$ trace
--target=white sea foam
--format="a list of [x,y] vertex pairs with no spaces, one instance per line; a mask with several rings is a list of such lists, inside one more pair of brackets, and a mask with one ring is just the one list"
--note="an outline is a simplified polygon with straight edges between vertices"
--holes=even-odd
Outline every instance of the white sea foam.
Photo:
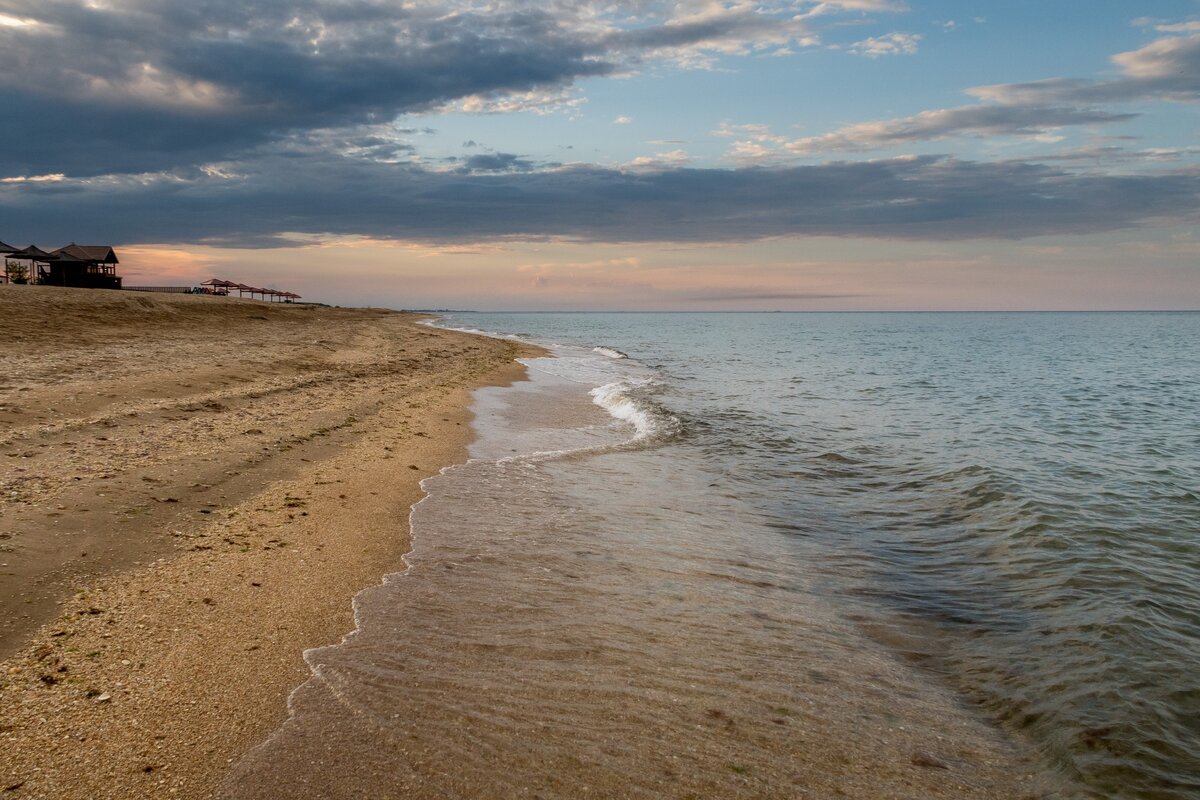
[[[520,358],[516,360],[532,371],[560,378],[574,383],[593,386],[590,392],[593,402],[618,420],[632,425],[636,433],[630,443],[671,436],[681,429],[681,420],[656,403],[650,396],[661,384],[656,378],[643,375],[649,370],[621,351],[607,346],[595,346],[588,349],[575,345],[564,345],[542,339],[535,342],[551,351],[551,357]],[[443,318],[424,323],[436,327],[498,338],[526,341],[523,337],[452,325]],[[578,449],[539,451],[502,459],[543,458],[608,449],[608,445],[598,448],[588,446]]]
[[[529,337],[519,334],[505,333],[461,325],[450,324],[446,318],[439,318],[420,320],[417,324],[440,329],[453,331],[492,338],[526,343],[530,341]],[[541,342],[542,345],[551,348],[556,347],[555,343]]]
[[637,440],[666,435],[678,428],[679,420],[650,402],[644,395],[658,383],[652,379],[623,379],[594,388],[590,392],[594,402],[615,418],[630,424],[635,428]]

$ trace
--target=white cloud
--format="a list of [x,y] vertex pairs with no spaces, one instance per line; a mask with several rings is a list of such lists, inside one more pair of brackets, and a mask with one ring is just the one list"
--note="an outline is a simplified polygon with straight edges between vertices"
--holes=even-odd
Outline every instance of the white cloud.
[[471,95],[442,108],[443,112],[461,111],[466,113],[485,114],[531,113],[540,116],[544,116],[557,113],[574,113],[588,101],[573,89],[561,89],[545,91],[536,90],[491,96],[485,95]]
[[1155,29],[1161,32],[1176,33],[1200,32],[1200,21],[1190,21],[1188,22],[1169,24],[1157,25]]
[[690,155],[683,149],[676,149],[671,151],[659,153],[652,156],[640,156],[629,162],[628,167],[637,170],[651,170],[655,171],[672,169],[676,169],[687,165],[691,159]]
[[625,115],[620,115],[613,120],[612,124],[619,125],[627,125],[633,123],[633,118],[629,116]]
[[797,154],[862,151],[962,135],[981,136],[1015,135],[1019,136],[1042,137],[1062,127],[1089,124],[1106,124],[1133,119],[1137,115],[1115,113],[1098,110],[1062,107],[976,105],[928,111],[908,117],[854,124],[820,136],[797,139],[786,144],[786,149]]
[[869,12],[902,12],[908,10],[908,6],[902,2],[891,0],[829,0],[825,2],[818,2],[809,13],[813,15],[836,13],[846,11]]
[[1187,35],[1162,37],[1136,50],[1116,54],[1110,59],[1121,70],[1121,77],[1107,80],[1096,80],[1057,78],[1014,84],[1001,84],[971,88],[967,93],[979,98],[1005,104],[1092,104],[1106,102],[1132,102],[1150,100],[1189,102],[1200,101],[1200,32]]
[[[1139,114],[1104,108],[1109,103],[1155,100],[1190,102],[1200,101],[1200,33],[1164,36],[1138,49],[1116,54],[1111,59],[1122,74],[1110,80],[1055,78],[1029,82],[968,88],[967,93],[987,103],[927,111],[906,117],[857,123],[820,135],[783,142],[765,137],[748,126],[724,126],[716,135],[743,137],[729,154],[737,161],[780,159],[780,149],[795,155],[835,152],[861,152],[961,136],[983,137],[1020,136],[1034,141],[1055,142],[1062,140],[1061,129],[1074,126],[1105,125],[1132,120]],[[892,52],[882,37],[858,43],[854,50],[870,57]],[[1191,30],[1193,23],[1165,24],[1153,19],[1147,22],[1160,29]]]
[[1152,17],[1138,17],[1131,22],[1134,27],[1151,28],[1161,32],[1172,33],[1179,33],[1200,32],[1200,20],[1195,20],[1180,22],[1174,22]]
[[728,138],[744,137],[752,141],[763,143],[783,144],[787,142],[787,137],[773,133],[767,125],[759,124],[735,124],[724,120],[712,134],[716,136]]
[[916,53],[918,49],[918,42],[924,37],[920,34],[893,32],[880,37],[872,37],[853,43],[849,48],[849,52],[871,58],[876,58],[887,55],[911,55]]

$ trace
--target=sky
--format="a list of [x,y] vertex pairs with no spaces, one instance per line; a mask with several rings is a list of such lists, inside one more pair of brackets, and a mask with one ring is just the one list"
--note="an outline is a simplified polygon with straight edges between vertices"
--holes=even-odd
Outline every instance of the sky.
[[754,3],[560,0],[0,0],[0,239],[12,245],[112,244],[127,285],[196,284],[212,276],[299,292],[310,300],[346,305],[497,310],[769,310],[1200,309],[1200,0],[763,0]]

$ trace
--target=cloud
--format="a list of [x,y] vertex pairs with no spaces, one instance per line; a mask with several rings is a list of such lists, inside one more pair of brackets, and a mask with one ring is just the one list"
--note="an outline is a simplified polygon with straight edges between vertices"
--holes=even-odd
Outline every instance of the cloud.
[[815,17],[899,9],[895,3],[859,0],[825,4],[807,0],[643,2],[613,4],[597,0],[544,4],[521,0],[415,0],[403,4],[382,0],[222,0],[200,3],[172,3],[153,0],[6,0],[0,22],[0,52],[5,56],[0,78],[0,176],[61,172],[81,176],[171,169],[232,156],[300,131],[390,122],[401,115],[452,109],[488,113],[573,111],[583,100],[574,86],[582,79],[632,73],[650,62],[668,60],[682,66],[711,66],[715,58],[816,44]]
[[629,168],[647,170],[660,170],[684,166],[691,160],[689,154],[684,149],[675,149],[670,151],[658,153],[652,156],[640,156],[633,159],[629,164]]
[[1177,33],[1200,32],[1200,21],[1195,20],[1175,23],[1166,20],[1149,17],[1140,17],[1133,20],[1132,23],[1135,27],[1152,28],[1160,32]]
[[533,169],[478,171],[433,171],[414,164],[385,164],[314,153],[298,168],[296,157],[274,154],[240,167],[239,177],[225,177],[199,171],[107,179],[0,185],[0,218],[5,222],[4,238],[53,244],[70,239],[134,243],[163,241],[251,246],[277,246],[295,242],[284,234],[351,236],[445,244],[547,238],[611,242],[736,242],[778,237],[826,236],[924,240],[950,240],[1088,233],[1169,222],[1196,222],[1200,213],[1200,174],[1195,169],[1136,175],[1098,175],[1023,163],[980,163],[933,157],[764,169],[694,169],[665,166],[650,170],[626,170],[580,165]]
[[620,115],[614,119],[612,124],[619,125],[627,125],[632,123],[633,121],[632,117],[624,115]]
[[1034,136],[1067,126],[1114,123],[1135,119],[1138,114],[1066,107],[975,105],[923,112],[909,117],[861,123],[845,127],[824,135],[793,140],[784,145],[787,150],[800,154],[863,151],[963,135],[982,136],[1015,135]]
[[859,298],[871,296],[866,294],[848,293],[788,292],[762,292],[729,290],[717,292],[688,295],[686,299],[695,301],[708,302],[778,301],[787,300],[814,300]]
[[[1106,80],[1056,78],[1022,83],[983,86],[970,89],[968,93],[981,99],[1003,104],[1088,104],[1161,100],[1180,102],[1200,102],[1200,32],[1185,35],[1162,37],[1137,50],[1116,54],[1111,59],[1121,72],[1121,77]],[[1191,31],[1190,25],[1183,30]]]
[[444,113],[457,112],[488,115],[494,114],[531,113],[538,116],[543,116],[565,112],[574,112],[587,102],[573,87],[560,87],[548,90],[535,90],[523,92],[508,92],[485,95],[476,94],[449,103],[437,110]]
[[474,155],[464,160],[460,171],[474,173],[526,172],[532,170],[535,166],[529,161],[514,154],[506,153],[486,154]]
[[1146,148],[1133,150],[1113,145],[1089,145],[1084,147],[1072,148],[1052,153],[1023,157],[1020,161],[1053,162],[1090,162],[1095,165],[1110,168],[1122,164],[1132,164],[1182,162],[1183,160],[1200,156],[1200,147],[1184,148]]
[[[1114,55],[1112,59],[1123,75],[1111,80],[1057,78],[1021,83],[973,87],[966,92],[986,103],[926,111],[906,117],[857,123],[820,135],[782,142],[745,126],[725,126],[717,135],[747,134],[730,150],[730,157],[740,163],[769,162],[785,156],[835,152],[862,152],[962,136],[982,137],[1005,136],[1046,138],[1062,128],[1089,125],[1106,125],[1134,120],[1139,113],[1104,109],[1105,104],[1152,100],[1186,102],[1200,101],[1200,32],[1159,38],[1139,49]],[[876,56],[900,51],[901,43],[882,37],[857,43],[854,47],[863,55]],[[1192,31],[1192,22],[1176,25],[1157,25],[1160,30]]]
[[1189,22],[1157,25],[1155,29],[1161,32],[1178,33],[1187,33],[1200,32],[1200,21],[1191,21]]
[[848,49],[851,53],[871,58],[876,58],[888,55],[911,55],[916,53],[918,49],[918,42],[924,37],[920,34],[893,32],[880,37],[872,37],[851,44]]
[[908,10],[908,6],[896,0],[829,0],[825,2],[819,2],[809,13],[814,16],[823,14],[836,13],[847,11],[868,12],[900,12]]

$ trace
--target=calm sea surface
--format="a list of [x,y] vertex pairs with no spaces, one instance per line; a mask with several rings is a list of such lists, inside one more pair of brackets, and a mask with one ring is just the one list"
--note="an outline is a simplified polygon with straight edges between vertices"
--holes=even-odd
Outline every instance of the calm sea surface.
[[[317,796],[337,796],[329,781],[346,758],[359,766],[359,790],[420,796],[805,796],[827,796],[857,775],[886,782],[934,780],[911,753],[930,753],[955,772],[1004,754],[1036,790],[1063,797],[1196,798],[1200,787],[1200,313],[978,314],[453,314],[441,325],[509,335],[552,346],[556,358],[530,361],[531,383],[479,392],[473,460],[426,482],[429,497],[414,509],[411,569],[358,596],[358,630],[341,645],[307,653],[315,678],[295,693],[289,725],[239,767],[236,796],[285,775]],[[829,737],[844,739],[814,775],[804,765]]]

